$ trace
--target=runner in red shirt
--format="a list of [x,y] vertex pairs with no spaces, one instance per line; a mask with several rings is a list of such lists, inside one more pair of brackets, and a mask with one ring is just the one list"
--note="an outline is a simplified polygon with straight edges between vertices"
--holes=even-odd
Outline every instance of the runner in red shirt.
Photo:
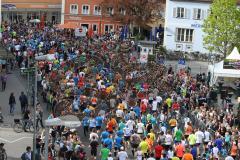
[[155,156],[156,160],[160,160],[161,158],[162,152],[164,148],[163,147],[161,144],[161,142],[157,142],[159,143],[155,146]]
[[143,103],[145,102],[141,102],[140,107],[141,113],[144,114],[146,112],[147,108],[147,106]]

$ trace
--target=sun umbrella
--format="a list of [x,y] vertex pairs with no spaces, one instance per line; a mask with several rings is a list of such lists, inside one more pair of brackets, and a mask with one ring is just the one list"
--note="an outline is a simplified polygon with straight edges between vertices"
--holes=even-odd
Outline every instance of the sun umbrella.
[[48,126],[63,126],[71,128],[75,128],[81,126],[81,122],[79,121],[78,117],[71,115],[67,115],[65,116],[61,116],[56,118],[50,119],[45,120],[45,125]]
[[40,20],[38,19],[32,19],[28,22],[33,23],[40,23]]

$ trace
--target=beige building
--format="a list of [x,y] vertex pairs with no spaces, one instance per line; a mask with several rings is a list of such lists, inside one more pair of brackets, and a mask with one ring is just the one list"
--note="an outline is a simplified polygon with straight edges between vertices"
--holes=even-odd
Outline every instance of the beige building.
[[2,7],[2,21],[8,21],[17,22],[21,20],[28,21],[31,19],[42,19],[40,18],[44,16],[44,20],[50,22],[56,23],[60,23],[61,19],[61,6],[62,0],[2,0],[2,5],[7,4],[11,4],[16,6],[16,8],[7,9]]

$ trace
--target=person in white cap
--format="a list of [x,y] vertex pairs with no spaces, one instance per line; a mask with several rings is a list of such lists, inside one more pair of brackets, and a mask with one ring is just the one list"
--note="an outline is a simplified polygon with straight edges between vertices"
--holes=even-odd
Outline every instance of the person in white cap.
[[117,156],[119,160],[127,160],[128,156],[127,152],[124,150],[124,147],[121,147],[120,150],[120,152],[118,152]]

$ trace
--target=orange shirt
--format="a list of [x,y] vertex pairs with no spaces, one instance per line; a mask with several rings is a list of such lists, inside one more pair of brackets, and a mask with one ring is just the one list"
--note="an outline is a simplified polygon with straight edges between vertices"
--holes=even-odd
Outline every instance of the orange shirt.
[[194,160],[192,154],[190,153],[185,153],[183,156],[182,160]]
[[185,150],[183,145],[180,144],[175,147],[176,152],[176,156],[180,158],[183,157],[184,153],[184,149]]
[[145,140],[148,144],[149,149],[152,149],[153,145],[153,142],[151,138],[146,138],[146,140]]
[[188,135],[190,135],[191,134],[193,130],[192,126],[188,125],[185,130],[185,134]]
[[237,155],[237,151],[238,149],[236,145],[233,145],[231,149],[231,156],[236,156]]
[[171,127],[175,127],[177,124],[177,120],[175,119],[170,119],[169,124]]
[[117,123],[115,119],[113,117],[107,124],[108,131],[111,132],[113,131],[116,126]]
[[97,98],[95,97],[94,96],[91,100],[92,104],[96,104],[97,102]]

